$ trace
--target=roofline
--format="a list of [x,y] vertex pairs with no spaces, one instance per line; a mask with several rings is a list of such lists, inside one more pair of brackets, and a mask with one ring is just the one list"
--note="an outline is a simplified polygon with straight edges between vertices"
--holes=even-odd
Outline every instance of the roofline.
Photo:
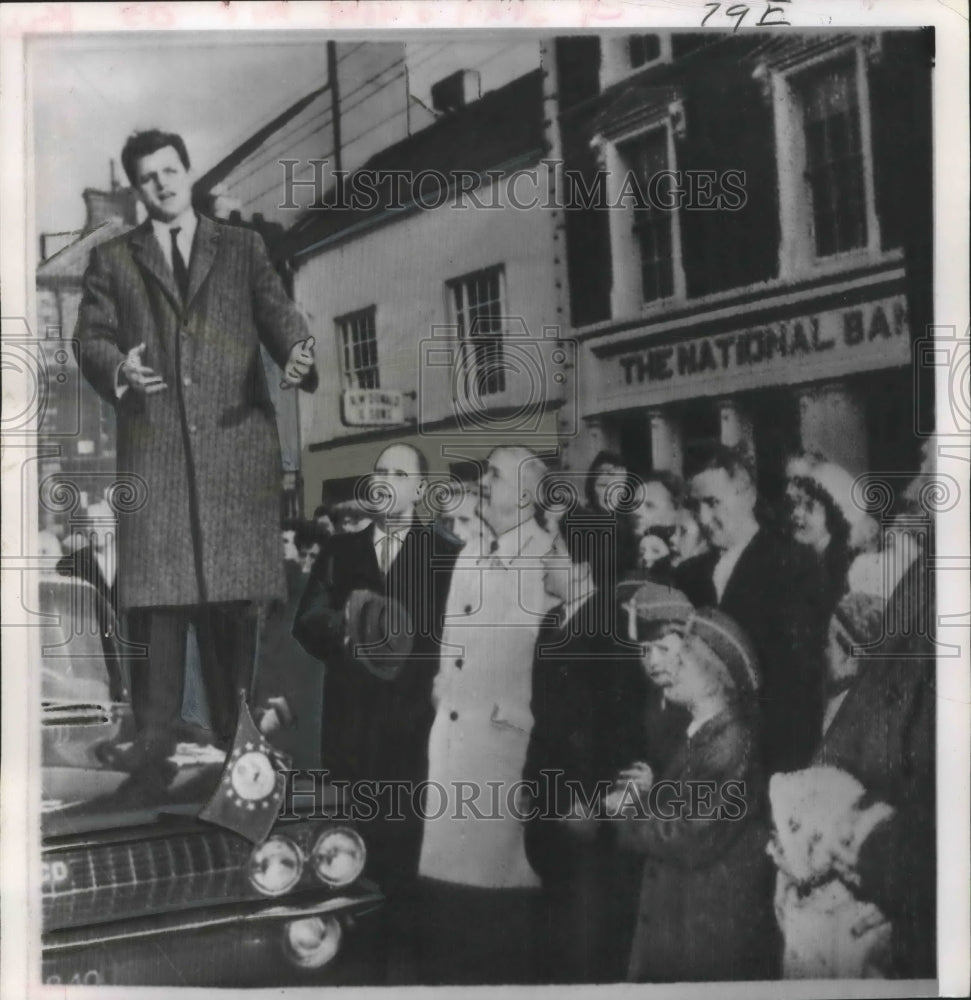
[[51,256],[40,262],[37,266],[35,273],[37,277],[44,276],[43,271],[47,266],[52,264],[69,251],[76,248],[79,244],[114,222],[120,222],[127,227],[118,235],[137,227],[137,223],[129,223],[117,216],[113,216],[106,219],[93,229],[86,232],[84,229],[71,231],[67,231],[63,233],[41,234],[42,235],[68,235],[73,232],[79,234],[78,238],[64,246]]
[[279,129],[322,94],[331,88],[327,82],[321,87],[304,96],[243,142],[197,180],[193,186],[193,195],[208,194],[212,187],[224,178],[233,169],[257,149]]
[[[286,256],[293,264],[306,263],[298,259],[317,255],[345,241],[419,211],[423,210],[417,201],[413,199],[396,208],[385,208],[322,239],[299,249],[290,249]],[[543,146],[535,148],[494,166],[486,167],[476,172],[481,179],[500,171],[505,173],[540,161],[547,151]],[[451,194],[456,186],[454,182],[445,189]],[[318,209],[308,209],[308,212],[328,210],[326,205]]]

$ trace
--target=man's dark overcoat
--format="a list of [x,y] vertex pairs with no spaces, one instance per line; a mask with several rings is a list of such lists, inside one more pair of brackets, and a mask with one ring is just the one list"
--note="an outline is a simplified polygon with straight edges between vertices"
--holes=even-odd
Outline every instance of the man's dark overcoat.
[[[432,686],[439,664],[444,602],[458,547],[435,526],[413,522],[386,576],[380,571],[375,550],[373,525],[359,532],[333,536],[325,541],[315,563],[295,617],[293,634],[305,649],[325,663],[322,729],[322,762],[332,778],[356,782],[402,783],[399,791],[378,791],[376,820],[368,825],[368,841],[373,871],[387,888],[409,881],[417,871],[422,832],[418,787],[428,776],[428,736],[433,721]],[[375,672],[350,648],[345,611],[348,598],[353,590],[368,590],[399,602],[405,607],[413,629],[413,648],[396,673]],[[400,795],[395,806],[391,796]]]
[[549,964],[545,976],[555,982],[602,982],[623,980],[633,927],[640,859],[618,856],[606,836],[586,843],[568,829],[569,824],[555,818],[569,811],[571,786],[589,802],[600,784],[609,785],[621,769],[647,757],[644,708],[649,691],[636,646],[622,646],[599,616],[599,594],[578,608],[569,622],[540,628],[533,667],[531,711],[534,721],[522,777],[536,787],[535,815],[525,826],[525,847],[530,864],[543,880],[549,914],[544,943]]
[[[134,486],[130,495],[119,489],[112,500],[118,513],[118,596],[120,608],[193,605],[208,602],[283,600],[285,593],[279,531],[282,470],[277,426],[260,351],[261,342],[282,368],[293,346],[308,336],[306,325],[270,263],[261,236],[249,230],[223,225],[199,216],[189,267],[189,291],[185,306],[149,222],[94,249],[85,277],[76,333],[81,373],[117,411],[117,469]],[[115,387],[118,369],[128,351],[144,343],[143,363],[163,376],[168,388],[150,396],[128,389],[119,400]]]
[[[293,634],[307,651],[325,662],[325,677],[322,740],[324,764],[335,778],[354,780],[423,780],[427,771],[427,740],[434,713],[431,701],[432,681],[438,668],[444,600],[458,548],[433,526],[414,522],[404,539],[386,577],[379,568],[374,545],[374,527],[329,538],[324,543],[310,575],[294,621]],[[412,623],[414,644],[405,664],[393,679],[382,678],[353,656],[348,644],[345,611],[348,597],[353,590],[367,590],[398,600],[405,608]]]
[[[401,820],[384,822],[389,810],[398,811],[386,793],[378,792],[378,814],[368,828],[368,845],[375,871],[387,887],[412,877],[417,870],[422,824],[412,792],[428,775],[428,735],[436,713],[432,704],[432,683],[438,670],[445,599],[459,547],[435,526],[413,521],[386,576],[379,568],[374,546],[374,527],[326,539],[315,562],[294,619],[293,634],[306,651],[324,662],[324,704],[321,728],[321,759],[331,778],[355,782],[402,782]],[[410,654],[394,676],[378,674],[353,654],[349,644],[345,607],[353,590],[368,590],[400,602],[408,613],[415,639]]]
[[[743,550],[729,578],[718,607],[733,618],[753,641],[762,677],[760,696],[764,758],[767,773],[796,770],[808,765],[818,745],[823,712],[824,652],[827,625],[824,585],[818,563],[810,549],[780,537],[762,527]],[[706,554],[710,574],[718,560],[718,552]]]

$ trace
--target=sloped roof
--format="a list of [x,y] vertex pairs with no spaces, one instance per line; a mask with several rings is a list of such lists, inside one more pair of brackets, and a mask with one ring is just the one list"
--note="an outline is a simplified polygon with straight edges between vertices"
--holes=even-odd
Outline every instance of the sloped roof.
[[38,266],[36,276],[39,283],[61,283],[67,281],[80,281],[87,267],[91,249],[134,228],[132,224],[126,222],[119,217],[109,219],[98,227],[67,246]]
[[210,169],[193,184],[193,197],[199,197],[209,193],[214,186],[223,180],[242,162],[271,138],[285,125],[320,96],[330,89],[328,83],[301,98],[256,132]]
[[[423,130],[382,150],[365,163],[361,169],[378,177],[396,171],[407,171],[414,175],[427,171],[435,171],[447,177],[459,171],[479,173],[511,163],[529,154],[536,155],[544,149],[542,70],[535,70],[487,94],[458,111],[445,115]],[[401,212],[387,186],[379,185],[374,206],[363,207],[359,204],[335,206],[336,194],[332,188],[325,196],[323,204],[308,209],[286,234],[278,253],[287,256],[305,253],[316,245],[369,221],[393,217]]]

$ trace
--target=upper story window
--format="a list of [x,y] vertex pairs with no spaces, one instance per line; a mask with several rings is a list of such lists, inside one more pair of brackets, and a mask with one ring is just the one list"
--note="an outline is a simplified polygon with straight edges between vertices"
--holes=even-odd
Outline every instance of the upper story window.
[[631,35],[628,40],[628,50],[629,62],[632,69],[638,68],[659,60],[662,54],[661,36],[657,34]]
[[763,69],[774,110],[778,161],[781,222],[780,275],[784,277],[806,272],[833,259],[878,252],[880,244],[874,185],[867,64],[862,43],[854,43],[778,69]]
[[797,83],[802,93],[806,159],[805,174],[812,213],[815,252],[818,257],[867,246],[867,223],[864,161],[855,60],[849,58],[824,66]]
[[674,292],[674,262],[673,233],[675,222],[674,212],[661,206],[670,204],[672,179],[669,169],[668,131],[666,126],[650,130],[618,147],[626,168],[637,182],[640,193],[646,196],[632,207],[633,218],[632,227],[635,236],[639,259],[641,295],[644,304],[671,297]]
[[597,145],[607,180],[612,271],[611,312],[614,317],[630,316],[670,300],[681,300],[687,295],[682,256],[676,152],[676,136],[683,127],[683,113],[678,98],[645,109],[645,116],[636,131],[629,131],[613,136],[608,122],[605,136],[597,138]]
[[671,61],[671,33],[659,33],[628,35],[620,33],[610,33],[601,37],[601,68],[600,81],[602,90],[631,74],[656,63]]
[[463,370],[463,386],[466,396],[479,397],[505,392],[506,386],[503,335],[504,315],[504,269],[501,264],[468,274],[448,282],[448,292],[453,323],[456,327],[460,346],[459,362]]
[[378,350],[375,319],[376,315],[376,307],[372,306],[340,317],[335,320],[340,343],[344,384],[346,388],[373,389],[380,388],[378,360]]

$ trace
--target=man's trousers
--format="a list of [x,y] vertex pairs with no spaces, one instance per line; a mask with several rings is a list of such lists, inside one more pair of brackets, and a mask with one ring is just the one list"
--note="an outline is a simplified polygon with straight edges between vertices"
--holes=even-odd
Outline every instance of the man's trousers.
[[181,724],[181,712],[184,693],[187,629],[190,623],[195,625],[212,729],[217,740],[231,740],[236,727],[240,688],[250,689],[258,640],[258,615],[256,606],[245,601],[228,604],[132,609],[128,612],[128,640],[147,647],[147,658],[133,658],[130,669],[133,710],[140,740],[146,743],[172,742]]

